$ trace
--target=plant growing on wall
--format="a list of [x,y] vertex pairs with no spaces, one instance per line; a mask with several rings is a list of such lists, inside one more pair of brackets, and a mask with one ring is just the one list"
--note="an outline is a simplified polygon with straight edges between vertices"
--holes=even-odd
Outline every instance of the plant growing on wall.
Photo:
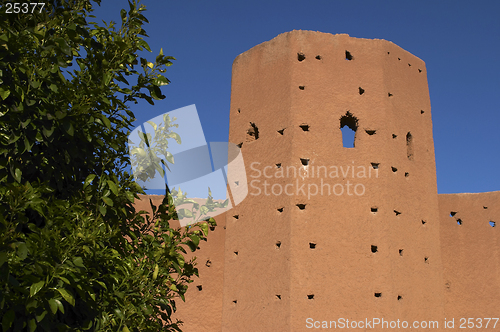
[[196,250],[200,241],[205,239],[212,220],[181,229],[173,229],[168,222],[176,217],[172,195],[166,195],[163,204],[156,208],[151,202],[152,216],[135,210],[133,203],[143,191],[126,170],[128,162],[127,135],[135,116],[129,109],[130,103],[145,100],[151,104],[164,98],[160,88],[170,82],[163,74],[175,58],[159,54],[153,63],[139,56],[138,52],[150,49],[143,37],[147,35],[142,25],[148,21],[143,15],[145,8],[136,0],[129,2],[128,10],[122,9],[119,29],[112,22],[103,26],[91,22],[92,3],[88,0],[55,1],[42,6],[14,7],[3,6],[0,11],[0,317],[3,331],[75,331],[92,330],[115,331],[180,331],[179,324],[171,319],[177,297],[183,298],[188,284],[197,273],[194,260],[184,260],[186,249]]

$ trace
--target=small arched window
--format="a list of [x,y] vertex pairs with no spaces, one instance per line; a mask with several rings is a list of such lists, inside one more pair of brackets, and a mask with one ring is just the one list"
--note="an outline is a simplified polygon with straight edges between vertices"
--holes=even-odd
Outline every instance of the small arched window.
[[355,137],[358,126],[358,119],[355,117],[348,111],[345,115],[341,117],[340,122],[340,127],[342,134],[343,148],[355,148]]

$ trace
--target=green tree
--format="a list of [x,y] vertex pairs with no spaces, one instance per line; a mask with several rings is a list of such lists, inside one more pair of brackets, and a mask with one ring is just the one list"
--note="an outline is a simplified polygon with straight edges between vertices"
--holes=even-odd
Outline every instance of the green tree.
[[[153,63],[137,55],[142,50],[150,51],[143,26],[148,21],[143,15],[145,7],[136,0],[129,2],[129,10],[121,10],[121,22],[119,30],[113,22],[101,26],[88,20],[93,18],[91,0],[57,0],[45,5],[29,6],[27,12],[3,5],[0,15],[0,317],[3,331],[81,331],[85,330],[120,331],[180,331],[179,324],[171,319],[177,297],[183,298],[189,282],[198,273],[193,260],[184,260],[185,248],[196,249],[200,240],[206,240],[209,225],[214,225],[213,219],[181,229],[173,229],[169,223],[176,215],[173,201],[181,199],[176,192],[166,195],[162,205],[156,207],[151,202],[152,216],[135,209],[133,203],[143,191],[125,169],[130,163],[127,145],[127,136],[134,120],[129,104],[142,99],[151,103],[164,97],[159,87],[170,83],[163,74],[174,58],[159,53]],[[164,125],[158,135],[172,135]]]

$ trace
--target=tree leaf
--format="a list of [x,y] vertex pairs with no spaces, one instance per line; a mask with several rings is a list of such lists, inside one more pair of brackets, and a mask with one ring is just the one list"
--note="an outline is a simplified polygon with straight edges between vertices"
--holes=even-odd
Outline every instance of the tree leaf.
[[118,195],[118,188],[114,182],[110,180],[107,180],[107,183],[110,189],[113,193],[113,194]]
[[40,315],[36,315],[35,317],[37,322],[41,322],[44,318],[47,313],[47,312],[45,309]]
[[[35,320],[34,318],[29,320],[28,321],[28,332],[34,332],[36,329],[37,325]],[[3,330],[6,331],[8,330]]]
[[84,182],[83,187],[84,188],[85,188],[93,181],[96,176],[95,174],[91,174],[89,175],[88,175]]
[[132,203],[134,203],[135,198],[134,196],[131,192],[128,191],[124,194],[126,194],[128,200]]
[[154,129],[156,132],[157,128],[157,124],[152,121],[147,121],[147,123],[151,125]]
[[180,136],[177,133],[173,132],[171,134],[170,132],[170,137],[175,139],[178,144],[181,144],[182,143],[181,140]]
[[105,216],[107,211],[106,207],[103,206],[99,206],[99,210],[102,216]]
[[22,260],[26,259],[28,254],[28,249],[25,243],[23,242],[21,243],[19,243],[17,249],[17,253],[18,257]]
[[72,261],[73,261],[73,264],[76,264],[74,265],[82,268],[85,268],[85,266],[84,266],[82,257],[74,257]]
[[153,280],[156,280],[158,275],[159,269],[159,268],[158,264],[156,264],[154,269],[153,276]]
[[70,305],[75,306],[75,300],[73,296],[70,292],[65,289],[57,288],[59,289],[56,289],[62,296]]
[[75,135],[74,134],[74,130],[73,125],[71,122],[67,121],[66,120],[63,124],[63,127],[66,132],[71,136]]
[[108,197],[102,197],[102,199],[107,205],[112,207],[113,205],[113,201]]
[[55,314],[57,313],[58,305],[59,304],[55,301],[59,301],[55,299],[51,299],[47,302],[49,302],[49,306],[51,310],[52,313]]
[[111,123],[110,121],[105,115],[101,114],[101,118],[105,126],[109,129],[111,128]]
[[16,168],[15,171],[15,176],[14,176],[16,181],[19,183],[21,182],[22,171],[18,168]]
[[43,287],[45,283],[43,280],[31,285],[30,290],[30,297],[32,297],[38,293]]
[[174,158],[172,154],[173,153],[171,153],[167,151],[166,155],[165,156],[166,160],[172,164],[174,164]]
[[5,90],[1,88],[0,89],[0,97],[4,100],[9,96],[11,92],[9,91],[11,90]]

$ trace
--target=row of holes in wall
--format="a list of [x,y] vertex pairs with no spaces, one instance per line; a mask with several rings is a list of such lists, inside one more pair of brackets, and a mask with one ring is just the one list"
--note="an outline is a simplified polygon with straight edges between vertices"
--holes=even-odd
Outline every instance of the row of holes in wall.
[[[346,49],[345,54],[345,59],[349,61],[350,61],[354,60],[354,56],[348,51]],[[297,57],[299,62],[305,61],[306,57],[304,53],[297,53]],[[365,89],[361,87],[358,88],[359,95],[363,95],[365,93]],[[301,90],[305,90],[305,86],[300,84],[299,89]],[[321,60],[322,58],[319,54],[315,57],[317,60]],[[390,92],[388,92],[388,97],[393,97],[393,94]],[[421,114],[425,114],[423,110],[421,110]],[[418,70],[420,74],[422,72],[419,68]],[[408,63],[408,66],[411,67],[411,63]],[[388,55],[391,52],[387,52]],[[398,60],[402,60],[399,57]]]
[[[350,61],[354,60],[355,59],[351,52],[347,50],[345,50],[345,60]],[[306,55],[303,53],[299,52],[298,54],[297,52],[297,58],[299,62],[306,60]],[[315,58],[317,60],[321,60],[323,59],[321,55],[316,55]],[[418,68],[418,72],[420,73],[423,71],[422,70]],[[407,63],[410,68],[413,66],[409,63]],[[401,59],[402,58],[398,57],[398,61],[401,61]],[[388,50],[387,55],[390,55],[390,53]]]
[[[314,294],[308,294],[307,297],[308,300],[314,300],[315,296]],[[377,299],[378,298],[382,297],[382,293],[380,292],[375,292],[374,295]],[[276,294],[275,297],[276,300],[280,300],[282,299],[282,295],[280,294]],[[398,295],[397,298],[398,302],[399,301],[403,299],[402,295]],[[232,302],[233,304],[237,304],[238,302],[237,300],[233,300]]]
[[[309,164],[310,159],[306,158],[300,158],[300,161],[303,166],[308,166]],[[371,163],[371,167],[376,170],[380,168],[380,163]],[[398,169],[395,167],[391,166],[391,170],[393,173],[397,173]],[[276,163],[278,164],[275,164],[278,169],[279,169],[283,166],[282,165],[281,163]],[[404,175],[407,179],[409,176],[409,172],[405,172]],[[318,178],[320,175],[320,171],[321,167],[318,167]],[[325,172],[326,174],[326,170],[325,168]],[[288,174],[287,172],[287,176],[288,178]]]
[[[463,224],[463,220],[460,218],[455,218],[455,215],[459,212],[455,211],[451,211],[449,216],[455,219],[458,225],[462,225]],[[491,227],[495,227],[496,226],[496,222],[491,220],[488,222]],[[487,209],[487,207],[485,206],[483,206],[483,209]]]
[[[343,148],[355,148],[355,139],[358,128],[358,120],[351,112],[347,111],[345,115],[340,118],[340,127],[342,134]],[[250,125],[246,132],[247,137],[245,141],[250,142],[257,141],[260,137],[259,127],[254,123],[250,121]],[[410,131],[406,135],[407,158],[413,161],[413,137]],[[298,125],[303,131],[308,132],[311,127],[307,124]],[[365,130],[368,135],[372,136],[376,134],[376,130]],[[276,131],[281,135],[284,135],[285,128]],[[393,133],[391,138],[395,139],[399,136]],[[242,142],[237,145],[241,148],[243,146],[243,142]]]

